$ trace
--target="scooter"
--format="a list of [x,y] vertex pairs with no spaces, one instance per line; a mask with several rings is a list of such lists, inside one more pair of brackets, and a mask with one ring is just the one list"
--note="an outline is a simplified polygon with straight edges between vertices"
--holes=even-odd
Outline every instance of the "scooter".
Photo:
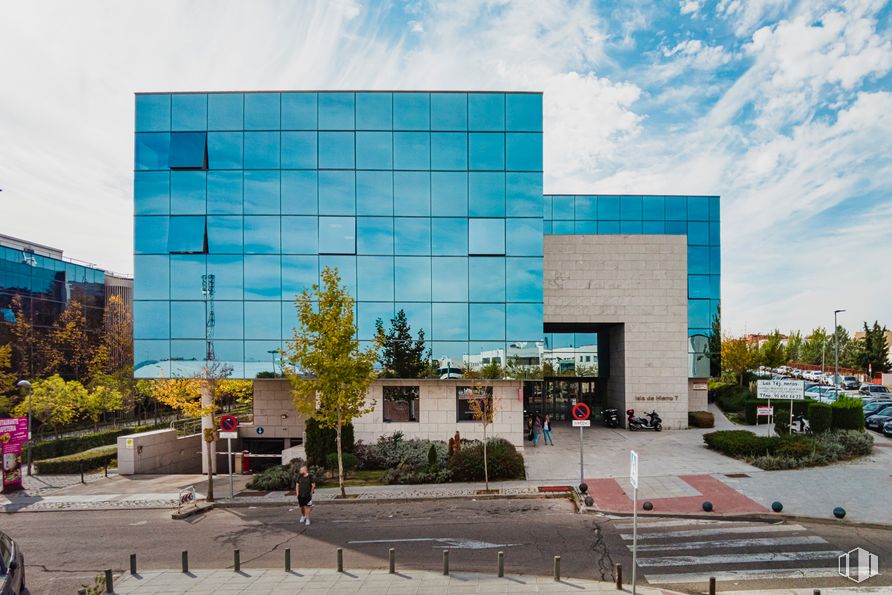
[[647,430],[651,429],[660,432],[662,429],[662,421],[658,414],[654,411],[643,414],[650,419],[646,420],[642,417],[637,417],[634,415],[635,411],[633,408],[626,411],[628,417],[627,421],[628,427],[630,431],[635,431],[640,429]]
[[804,413],[793,415],[792,423],[790,427],[792,434],[811,434],[812,431]]
[[619,424],[619,414],[617,408],[605,408],[603,411],[603,420],[606,426],[610,428],[617,428]]

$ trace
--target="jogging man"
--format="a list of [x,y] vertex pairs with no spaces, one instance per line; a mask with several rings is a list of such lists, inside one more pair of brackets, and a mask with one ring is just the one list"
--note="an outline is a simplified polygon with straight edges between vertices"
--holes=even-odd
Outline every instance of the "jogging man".
[[302,466],[299,471],[296,488],[301,515],[300,522],[310,526],[310,515],[312,504],[312,497],[315,492],[316,485],[314,479],[310,476],[307,466]]

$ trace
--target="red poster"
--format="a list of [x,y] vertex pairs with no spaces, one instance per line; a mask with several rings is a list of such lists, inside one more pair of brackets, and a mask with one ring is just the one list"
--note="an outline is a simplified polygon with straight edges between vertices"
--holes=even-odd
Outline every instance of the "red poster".
[[0,418],[0,445],[2,445],[2,484],[3,492],[9,492],[22,489],[22,445],[28,441],[28,425],[27,416],[18,418]]

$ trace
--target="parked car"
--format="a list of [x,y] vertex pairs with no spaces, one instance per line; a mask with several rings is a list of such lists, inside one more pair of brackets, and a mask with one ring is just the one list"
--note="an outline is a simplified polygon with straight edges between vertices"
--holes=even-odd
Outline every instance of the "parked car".
[[822,392],[827,389],[825,387],[817,386],[813,386],[808,388],[804,391],[804,396],[811,399],[818,400],[822,396]]
[[853,376],[844,376],[842,380],[842,387],[848,390],[859,389],[861,383]]
[[23,595],[29,593],[25,584],[25,571],[23,555],[17,543],[5,533],[0,532],[0,595]]
[[880,409],[875,413],[866,417],[865,422],[866,428],[877,431],[881,431],[886,423],[892,420],[892,405],[888,405],[881,409]]
[[883,434],[888,437],[892,437],[892,421],[886,423],[883,427]]
[[884,408],[892,405],[892,400],[879,400],[871,402],[865,403],[863,406],[865,417],[873,414]]
[[892,396],[892,394],[886,386],[874,384],[863,384],[859,390],[859,394],[863,397],[873,397]]

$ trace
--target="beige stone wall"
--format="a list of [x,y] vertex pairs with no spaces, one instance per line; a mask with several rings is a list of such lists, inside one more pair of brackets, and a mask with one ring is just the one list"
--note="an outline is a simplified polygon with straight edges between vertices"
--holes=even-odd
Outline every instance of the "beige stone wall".
[[[687,360],[687,241],[684,235],[546,235],[544,262],[544,319],[546,323],[589,323],[601,325],[610,332],[610,351],[615,360],[610,362],[609,399],[615,399],[616,384],[621,382],[625,397],[625,408],[634,408],[639,413],[656,408],[668,429],[687,427],[688,395]],[[622,332],[616,331],[612,325],[622,325]],[[618,336],[623,339],[616,345]]]
[[174,429],[167,429],[122,436],[117,439],[118,459],[118,470],[121,475],[144,474],[162,474],[195,473],[202,472],[202,458],[201,451],[202,443],[200,434],[178,438]]
[[688,401],[689,411],[708,411],[708,379],[689,379],[689,384]]
[[[292,400],[290,382],[285,379],[254,379],[254,388],[253,423],[239,425],[239,436],[243,438],[290,438],[303,436],[305,424],[305,419],[295,408]],[[258,427],[263,427],[263,433],[259,435],[256,431]],[[283,414],[288,417],[282,419]]]

